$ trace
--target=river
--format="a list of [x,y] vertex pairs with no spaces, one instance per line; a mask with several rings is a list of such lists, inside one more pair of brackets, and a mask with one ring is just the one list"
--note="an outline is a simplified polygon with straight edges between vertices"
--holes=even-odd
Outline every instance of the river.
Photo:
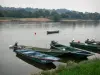
[[[51,66],[49,66],[35,63],[30,63],[30,61],[26,61],[21,59],[22,58],[17,57],[15,53],[11,50],[9,49],[9,45],[13,45],[17,40],[18,44],[27,45],[38,47],[46,48],[50,48],[50,44],[51,40],[53,40],[57,41],[62,44],[69,45],[69,43],[73,38],[77,41],[79,41],[83,42],[88,38],[90,39],[95,38],[95,39],[100,41],[100,23],[95,21],[93,22],[67,22],[63,23],[59,22],[1,22],[0,25],[0,75],[30,75],[32,73],[37,73],[43,70],[48,69],[46,68]],[[55,34],[47,35],[46,31],[48,31],[49,30],[59,30],[60,32],[59,34]],[[53,65],[52,65],[53,67],[55,66]]]

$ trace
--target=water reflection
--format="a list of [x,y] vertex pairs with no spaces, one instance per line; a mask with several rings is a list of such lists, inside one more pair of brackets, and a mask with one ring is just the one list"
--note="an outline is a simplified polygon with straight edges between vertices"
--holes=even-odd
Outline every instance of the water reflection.
[[44,70],[48,70],[56,68],[56,67],[53,63],[43,64],[37,62],[27,59],[22,56],[18,55],[15,56],[29,64],[34,66],[40,69]]
[[63,26],[66,26],[74,28],[78,26],[79,27],[84,27],[82,26],[87,27],[91,27],[92,26],[97,27],[100,23],[99,21],[80,21],[72,22],[74,21],[70,21],[68,22],[61,22],[62,27]]
[[[71,28],[75,29],[77,27],[86,27],[84,28],[91,27],[97,27],[100,23],[99,21],[84,21],[86,22],[82,21],[71,22],[73,21],[69,22],[71,21],[67,22],[55,22],[57,23],[53,22],[0,22],[0,29],[3,28],[13,28],[11,27],[16,28],[16,27],[19,28],[29,28],[30,29],[31,28],[36,29],[34,28],[41,29],[39,28],[46,29],[50,29],[54,28],[52,29],[63,28]],[[4,25],[5,23],[5,27]],[[3,26],[2,27],[2,25],[3,25]]]

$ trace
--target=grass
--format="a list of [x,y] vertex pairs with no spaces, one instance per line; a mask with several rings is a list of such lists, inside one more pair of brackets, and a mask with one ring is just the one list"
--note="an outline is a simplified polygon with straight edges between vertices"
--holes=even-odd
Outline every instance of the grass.
[[100,71],[99,73],[100,69],[100,60],[99,59],[95,59],[93,60],[83,61],[78,64],[70,61],[71,62],[66,63],[65,65],[61,65],[57,68],[52,70],[44,71],[43,71],[40,73],[36,75],[100,75]]

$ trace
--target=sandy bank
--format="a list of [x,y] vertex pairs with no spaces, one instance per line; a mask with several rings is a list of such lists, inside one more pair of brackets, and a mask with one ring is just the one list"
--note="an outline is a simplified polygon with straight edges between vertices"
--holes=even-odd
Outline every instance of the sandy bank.
[[14,18],[8,19],[10,18],[6,18],[4,19],[0,19],[0,22],[7,22],[20,21],[24,21],[22,22],[26,21],[25,22],[29,21],[34,22],[50,22],[51,20],[47,18]]
[[[90,21],[88,22],[96,21],[96,20],[84,20],[78,19],[80,20],[75,19],[77,20],[71,20],[66,19],[59,21],[62,22],[83,22]],[[97,22],[98,21],[100,20],[97,20]]]

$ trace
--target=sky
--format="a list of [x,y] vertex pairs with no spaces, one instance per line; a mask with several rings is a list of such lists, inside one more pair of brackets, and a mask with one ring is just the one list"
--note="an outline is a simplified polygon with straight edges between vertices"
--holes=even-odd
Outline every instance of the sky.
[[69,10],[73,10],[83,12],[99,12],[100,14],[100,0],[0,0],[0,4],[1,6],[12,7],[25,7],[23,8],[27,7],[38,8],[53,9],[57,9],[64,8]]

